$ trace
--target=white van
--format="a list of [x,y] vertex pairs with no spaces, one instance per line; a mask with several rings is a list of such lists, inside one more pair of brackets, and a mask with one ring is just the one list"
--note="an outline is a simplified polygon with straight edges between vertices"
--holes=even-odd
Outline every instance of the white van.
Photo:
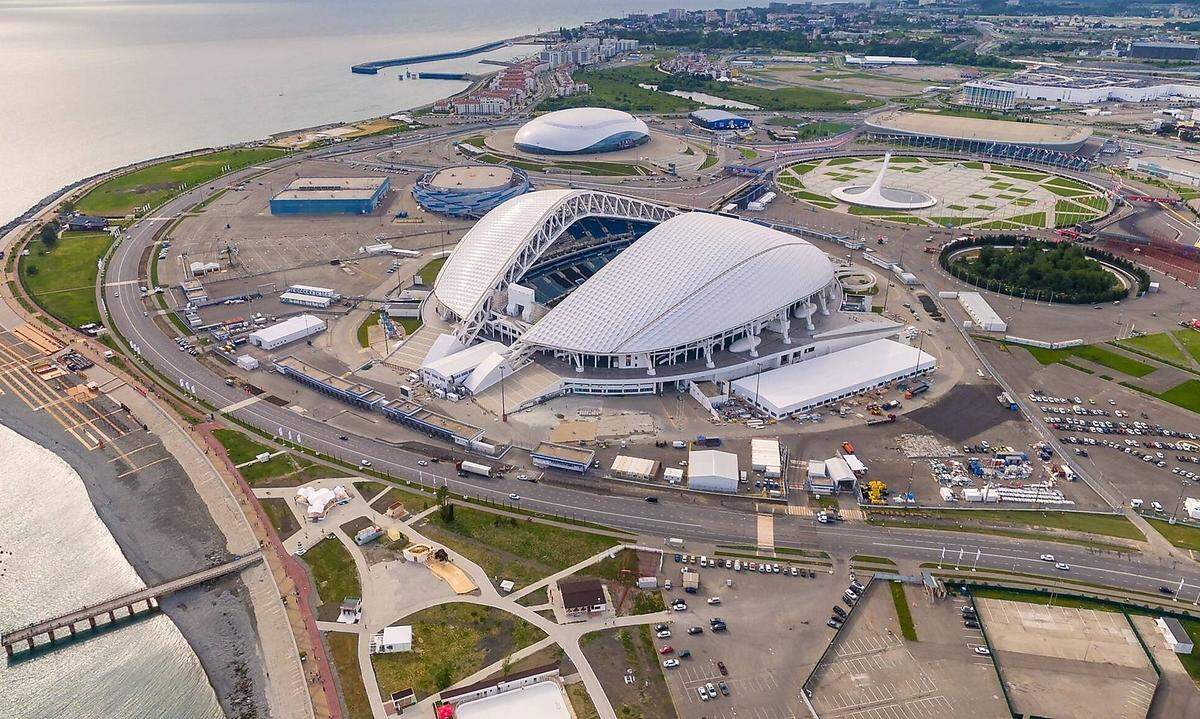
[[708,561],[706,556],[702,555],[700,558],[700,566],[703,567],[707,567],[708,565]]
[[1143,500],[1135,498],[1130,500],[1130,507],[1135,510],[1140,509],[1143,504]]

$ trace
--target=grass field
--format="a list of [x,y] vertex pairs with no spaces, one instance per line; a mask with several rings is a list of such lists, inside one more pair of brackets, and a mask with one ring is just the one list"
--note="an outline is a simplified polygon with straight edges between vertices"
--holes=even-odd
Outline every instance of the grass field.
[[1172,525],[1166,520],[1147,517],[1147,519],[1157,532],[1177,547],[1190,550],[1200,551],[1200,528],[1179,523]]
[[436,511],[419,525],[431,539],[443,543],[480,565],[492,580],[511,579],[520,587],[572,565],[618,543],[615,538],[497,515],[459,504],[455,506],[454,521],[447,524]]
[[287,499],[279,498],[264,498],[259,500],[271,524],[280,538],[285,539],[300,529],[299,523],[289,508]]
[[638,83],[653,84],[661,82],[664,76],[657,72],[648,64],[573,73],[573,78],[578,82],[587,82],[590,87],[590,92],[562,98],[546,98],[536,107],[540,111],[550,111],[573,107],[600,106],[632,112],[666,113],[687,112],[699,108],[700,104],[689,99],[638,87]]
[[906,640],[914,642],[918,641],[917,635],[902,583],[898,582],[888,582],[891,592],[902,634]]
[[326,538],[309,548],[300,558],[309,567],[313,582],[321,601],[318,611],[318,618],[325,621],[331,621],[337,618],[341,602],[347,597],[362,597],[361,585],[353,559],[347,550],[338,539],[330,539]]
[[1157,395],[1160,399],[1196,413],[1200,413],[1200,380],[1190,379],[1168,390]]
[[1168,333],[1163,332],[1120,340],[1115,343],[1159,358],[1170,363],[1187,365],[1187,359]]
[[358,342],[361,347],[366,348],[370,346],[369,339],[369,329],[379,324],[380,318],[378,312],[372,311],[368,315],[358,327],[356,332]]
[[[345,476],[346,472],[316,463],[300,455],[284,452],[264,462],[256,462],[242,467],[238,470],[249,485],[257,487],[297,486],[321,478]],[[213,431],[213,435],[222,445],[235,465],[253,460],[262,452],[271,452],[270,448],[255,442],[245,435],[235,430],[221,428]]]
[[1174,337],[1184,348],[1193,359],[1200,363],[1200,331],[1189,329],[1182,329],[1173,333]]
[[100,317],[95,296],[95,288],[98,270],[97,263],[112,243],[112,237],[106,232],[75,233],[67,231],[49,252],[40,241],[30,243],[30,256],[19,258],[19,276],[22,284],[37,304],[52,316],[73,327],[100,322]]
[[348,719],[372,719],[372,713],[369,700],[363,682],[357,654],[357,646],[359,638],[358,634],[339,632],[327,632],[324,636],[330,652],[342,697],[347,711],[345,715]]
[[380,690],[385,698],[397,690],[412,687],[419,701],[522,648],[540,641],[545,635],[541,630],[500,609],[465,603],[452,603],[435,606],[404,618],[402,622],[413,627],[413,651],[372,656],[372,662]]
[[110,179],[95,187],[75,204],[79,212],[110,217],[122,217],[134,212],[136,208],[147,205],[153,208],[186,189],[209,181],[227,172],[272,160],[287,154],[283,149],[262,147],[258,148],[237,148],[172,160],[148,166]]
[[894,517],[918,521],[923,519],[966,523],[975,527],[987,526],[1034,527],[1071,531],[1145,542],[1145,537],[1135,525],[1122,515],[1117,515],[1077,512],[1065,512],[1030,510],[921,510],[882,513],[875,511],[869,512],[868,521],[882,520],[887,521]]
[[1044,365],[1062,362],[1072,357],[1078,357],[1133,377],[1142,377],[1153,372],[1156,368],[1138,360],[1115,353],[1095,345],[1083,345],[1083,346],[1058,349],[1050,349],[1028,346],[1023,347],[1039,362]]

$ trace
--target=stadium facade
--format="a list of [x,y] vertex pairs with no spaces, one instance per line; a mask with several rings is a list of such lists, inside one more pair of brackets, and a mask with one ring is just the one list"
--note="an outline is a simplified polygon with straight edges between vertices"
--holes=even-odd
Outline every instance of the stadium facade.
[[553,155],[587,154],[608,152],[627,149],[644,144],[650,139],[649,129],[645,122],[626,112],[606,108],[584,107],[554,111],[533,119],[523,125],[515,134],[514,145],[517,149],[534,154]]
[[423,208],[431,212],[455,217],[478,218],[504,202],[529,191],[531,187],[528,176],[522,169],[490,165],[460,165],[432,171],[421,177],[413,186],[411,191],[414,198]]
[[301,214],[370,214],[380,205],[390,188],[390,180],[385,177],[323,178],[297,178],[268,202],[272,215]]
[[[982,80],[963,86],[967,98],[992,94],[1011,93],[1014,100],[1046,101],[1073,104],[1091,104],[1107,102],[1151,102],[1173,98],[1200,99],[1200,83],[1172,81],[1167,79],[1108,73],[1086,73],[1044,68],[1039,70],[1018,73],[1007,78]],[[979,89],[972,91],[971,85]]]
[[751,120],[724,110],[707,108],[694,111],[689,114],[689,118],[692,123],[702,128],[714,131],[741,130],[750,128],[752,124]]
[[[864,320],[840,313],[842,294],[831,260],[820,250],[803,239],[755,223],[704,212],[682,212],[641,200],[586,190],[546,190],[515,197],[484,216],[451,253],[434,286],[432,307],[453,330],[436,339],[421,368],[442,366],[445,358],[460,352],[472,357],[472,368],[460,368],[456,391],[475,394],[533,362],[559,376],[555,391],[594,394],[645,394],[685,388],[693,381],[732,379],[898,334],[900,325],[874,317]],[[484,339],[493,352],[473,351]]]

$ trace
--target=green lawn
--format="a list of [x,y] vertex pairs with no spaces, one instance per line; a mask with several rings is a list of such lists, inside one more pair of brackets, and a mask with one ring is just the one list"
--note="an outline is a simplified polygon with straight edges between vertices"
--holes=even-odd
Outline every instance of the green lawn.
[[363,683],[357,652],[357,647],[359,638],[358,634],[339,632],[328,632],[324,635],[329,648],[341,695],[347,711],[345,715],[348,719],[373,719],[368,696]]
[[1050,349],[1028,346],[1024,347],[1038,362],[1044,365],[1063,362],[1073,356],[1081,358],[1133,377],[1142,377],[1153,372],[1157,368],[1143,362],[1110,351],[1094,345],[1083,345],[1083,346],[1058,349]]
[[357,339],[360,346],[366,348],[370,346],[369,339],[369,332],[370,328],[378,325],[380,320],[379,312],[372,310],[357,329]]
[[495,582],[505,579],[513,580],[519,588],[574,564],[618,543],[616,538],[493,514],[460,503],[455,507],[454,522],[446,523],[437,511],[422,522],[421,527],[432,540],[444,543],[481,566]]
[[868,555],[856,555],[851,557],[851,562],[856,563],[877,564],[895,566],[895,562],[893,560],[883,557]]
[[914,642],[918,641],[917,635],[902,583],[898,582],[888,582],[891,592],[902,634],[907,641]]
[[153,208],[186,189],[209,181],[225,173],[227,167],[235,170],[272,160],[288,153],[283,149],[261,147],[257,148],[237,148],[162,162],[112,178],[95,187],[75,204],[79,212],[110,217],[122,217],[134,212],[136,208],[147,205]]
[[280,538],[285,539],[300,529],[299,522],[288,506],[289,500],[282,498],[266,498],[259,501],[271,524]]
[[1190,550],[1200,551],[1200,527],[1191,526],[1180,523],[1171,526],[1170,521],[1147,517],[1148,520],[1157,532],[1177,547]]
[[1115,344],[1126,347],[1160,358],[1167,362],[1187,366],[1187,359],[1168,333],[1164,332],[1121,340]]
[[465,603],[449,603],[423,610],[393,623],[411,625],[413,629],[413,646],[410,652],[372,655],[372,662],[381,693],[385,697],[400,689],[413,688],[418,700],[424,699],[520,649],[540,641],[546,635],[540,629],[500,609]]
[[67,231],[51,250],[47,251],[42,242],[36,240],[29,245],[30,255],[19,259],[19,275],[21,283],[37,304],[52,316],[73,327],[101,322],[95,296],[98,269],[97,262],[107,251],[113,239],[107,232],[74,233]]
[[1161,399],[1196,413],[1200,413],[1200,380],[1190,379],[1168,390],[1157,395]]
[[327,621],[335,620],[341,603],[346,597],[362,597],[361,586],[353,558],[339,540],[326,538],[309,548],[300,558],[308,567],[321,602],[318,608],[318,618]]
[[442,257],[434,258],[430,260],[417,271],[414,276],[420,276],[424,284],[432,285],[438,276],[448,257],[444,256]]
[[1182,329],[1174,332],[1174,336],[1195,361],[1200,362],[1200,331],[1189,329]]
[[1024,510],[921,510],[890,512],[869,512],[869,522],[879,518],[887,519],[893,516],[916,519],[950,520],[974,526],[984,525],[1051,528],[1114,537],[1144,542],[1145,537],[1138,528],[1122,515],[1079,512]]
[[[238,469],[245,481],[253,487],[268,487],[297,486],[321,478],[346,476],[346,472],[320,464],[300,455],[284,452],[271,458],[266,462],[255,462]],[[214,437],[221,443],[234,465],[254,460],[261,453],[273,450],[252,440],[243,433],[230,429],[220,428],[213,431]]]

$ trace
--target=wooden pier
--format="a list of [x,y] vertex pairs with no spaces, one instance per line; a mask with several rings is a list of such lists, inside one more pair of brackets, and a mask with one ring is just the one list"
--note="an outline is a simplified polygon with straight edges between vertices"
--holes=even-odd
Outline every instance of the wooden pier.
[[130,617],[140,612],[145,613],[158,608],[161,598],[168,595],[241,570],[260,561],[262,557],[261,552],[251,554],[168,581],[161,584],[102,601],[56,617],[36,622],[19,629],[2,633],[0,640],[8,657],[13,656],[18,646],[23,645],[30,651],[37,646],[35,639],[47,635],[50,644],[54,644],[61,636],[56,636],[55,631],[67,630],[70,637],[75,637],[80,629],[77,625],[87,622],[86,631],[111,624],[119,618]]

